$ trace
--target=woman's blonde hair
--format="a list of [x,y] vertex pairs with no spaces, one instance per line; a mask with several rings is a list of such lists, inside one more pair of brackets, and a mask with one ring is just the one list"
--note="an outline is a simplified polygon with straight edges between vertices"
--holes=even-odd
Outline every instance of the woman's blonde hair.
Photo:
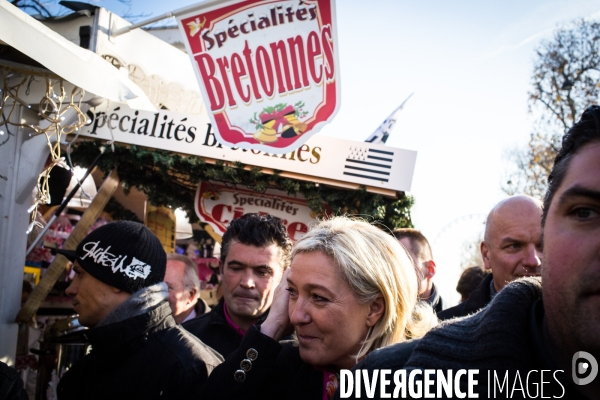
[[320,251],[330,257],[339,270],[343,279],[349,286],[360,303],[369,304],[381,295],[384,299],[385,309],[382,316],[372,329],[356,357],[358,361],[373,350],[408,339],[421,337],[432,327],[437,324],[437,319],[429,305],[418,302],[418,278],[411,260],[406,251],[394,237],[375,226],[363,220],[344,216],[338,216],[320,222],[296,243],[292,250],[292,259],[298,254]]

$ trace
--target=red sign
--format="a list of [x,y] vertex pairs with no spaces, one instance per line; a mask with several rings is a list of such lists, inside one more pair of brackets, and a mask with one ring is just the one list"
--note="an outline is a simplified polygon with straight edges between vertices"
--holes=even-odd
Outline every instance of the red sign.
[[276,1],[238,0],[178,18],[180,28],[187,40],[187,46],[213,126],[220,142],[244,148],[250,148],[272,153],[284,153],[296,149],[334,117],[339,107],[339,64],[337,60],[337,37],[335,27],[335,0]]
[[308,230],[309,224],[317,222],[316,213],[311,210],[305,199],[290,196],[281,191],[269,190],[264,193],[258,193],[246,188],[234,188],[215,183],[201,182],[196,193],[195,204],[195,209],[198,216],[202,221],[210,224],[217,233],[224,234],[230,222],[234,219],[238,218],[247,213],[252,212],[270,214],[281,218],[292,241],[298,241]]

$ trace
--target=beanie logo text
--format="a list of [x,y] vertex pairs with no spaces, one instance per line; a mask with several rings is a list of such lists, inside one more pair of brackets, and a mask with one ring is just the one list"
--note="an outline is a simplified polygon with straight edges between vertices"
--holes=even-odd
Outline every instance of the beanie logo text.
[[100,242],[87,242],[82,248],[84,255],[80,258],[83,260],[90,256],[97,264],[107,267],[111,267],[113,273],[120,272],[129,277],[135,279],[139,278],[146,279],[151,271],[151,266],[133,257],[131,262],[125,268],[123,265],[128,256],[116,255],[108,252],[111,246],[109,246],[105,249],[100,247]]

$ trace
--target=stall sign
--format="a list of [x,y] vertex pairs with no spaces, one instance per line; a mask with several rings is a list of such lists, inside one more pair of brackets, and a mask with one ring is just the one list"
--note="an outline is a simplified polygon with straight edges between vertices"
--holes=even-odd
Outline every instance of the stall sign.
[[334,0],[298,0],[294,1],[234,0],[177,17],[190,57],[219,142],[243,148],[281,154],[297,149],[332,119],[339,108],[340,89],[338,53]]
[[361,142],[319,135],[313,137],[297,149],[284,154],[231,147],[219,143],[207,114],[186,114],[165,110],[151,112],[131,109],[126,104],[112,103],[104,103],[89,110],[90,122],[79,130],[79,135],[92,138],[131,144],[231,162],[237,161],[247,165],[251,165],[310,176],[398,191],[410,191],[417,152],[392,147],[381,144]]
[[317,215],[310,208],[303,197],[292,197],[281,191],[269,189],[263,193],[258,193],[248,188],[239,186],[234,188],[222,184],[211,182],[201,182],[198,187],[195,200],[195,208],[197,216],[204,222],[210,224],[217,233],[223,235],[231,221],[247,213],[253,213],[270,214],[281,218],[291,240],[295,242],[301,238],[308,230],[310,224],[316,222]]

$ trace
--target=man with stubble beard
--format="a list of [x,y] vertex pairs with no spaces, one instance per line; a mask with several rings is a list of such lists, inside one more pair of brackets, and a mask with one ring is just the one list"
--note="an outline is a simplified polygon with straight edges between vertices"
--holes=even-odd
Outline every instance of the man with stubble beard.
[[[494,386],[493,398],[532,398],[597,399],[600,392],[600,265],[600,106],[590,106],[580,119],[565,135],[548,179],[549,185],[545,196],[541,224],[543,235],[543,260],[542,279],[530,277],[520,278],[506,285],[483,310],[469,317],[456,319],[442,323],[419,340],[403,342],[372,353],[354,368],[368,374],[375,370],[442,371],[477,370],[481,372],[474,388],[481,398],[491,398],[489,388]],[[500,389],[489,372],[504,377],[507,384]],[[460,383],[462,389],[468,385],[465,373],[454,384]],[[349,398],[362,398],[360,393]]]
[[271,304],[274,291],[281,279],[284,271],[288,266],[292,243],[280,218],[269,215],[262,215],[255,213],[249,213],[232,221],[223,236],[220,263],[223,296],[216,307],[209,313],[184,323],[182,326],[225,357],[234,351],[240,344],[243,336],[250,326],[259,323],[265,319]]

